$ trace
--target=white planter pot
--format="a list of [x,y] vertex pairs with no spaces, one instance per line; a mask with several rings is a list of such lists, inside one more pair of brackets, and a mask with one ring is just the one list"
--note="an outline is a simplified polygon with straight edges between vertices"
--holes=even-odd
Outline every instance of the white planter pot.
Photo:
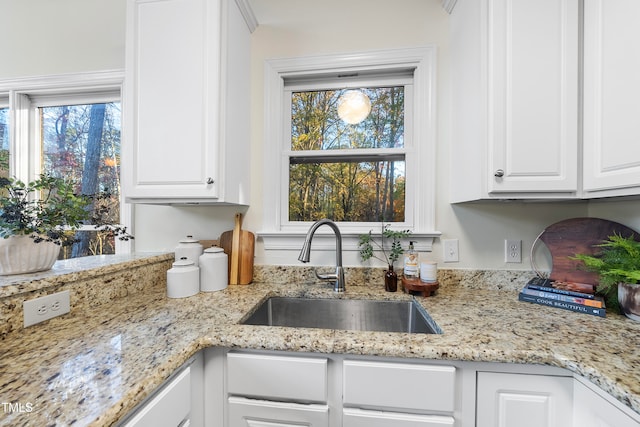
[[36,243],[28,236],[12,236],[6,239],[0,238],[0,275],[7,275],[31,273],[51,269],[58,257],[60,250],[60,245],[49,242],[44,242]]
[[618,299],[622,313],[629,318],[640,322],[640,284],[636,284],[618,283]]

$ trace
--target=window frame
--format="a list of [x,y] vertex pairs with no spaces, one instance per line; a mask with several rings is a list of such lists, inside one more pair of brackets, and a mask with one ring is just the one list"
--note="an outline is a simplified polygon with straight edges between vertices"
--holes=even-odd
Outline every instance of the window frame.
[[[287,94],[289,84],[284,81],[303,81],[332,76],[343,73],[363,73],[374,84],[385,85],[386,78],[376,81],[376,75],[397,70],[413,69],[413,92],[408,99],[413,99],[412,116],[420,119],[405,121],[405,138],[409,135],[410,142],[405,139],[407,189],[405,197],[405,222],[392,224],[393,229],[409,229],[416,240],[418,250],[431,250],[433,239],[442,233],[435,230],[435,134],[435,67],[436,49],[432,45],[428,47],[291,58],[265,60],[265,131],[263,189],[263,230],[258,232],[264,243],[264,250],[299,249],[303,238],[313,222],[290,222],[286,220],[288,211],[288,184],[289,158],[286,151],[290,149],[290,129],[285,128],[290,119],[290,99]],[[381,223],[359,223],[339,222],[339,226],[344,239],[343,250],[357,250],[357,236],[372,230],[374,234],[380,234]],[[332,248],[334,243],[328,240],[316,246]],[[324,229],[319,229],[317,234],[327,234]]]
[[[111,71],[44,76],[0,80],[0,105],[3,99],[8,99],[10,136],[9,142],[10,158],[10,175],[25,182],[35,180],[41,171],[41,161],[40,130],[37,125],[38,108],[44,106],[84,103],[93,103],[118,99],[122,107],[123,101],[123,93],[124,71]],[[133,211],[131,205],[125,202],[124,195],[120,193],[120,214],[122,224],[133,233]],[[126,254],[133,252],[133,242],[116,240],[115,245],[116,254]],[[92,226],[85,226],[80,230],[93,231]],[[125,125],[123,116],[121,122],[123,129]]]

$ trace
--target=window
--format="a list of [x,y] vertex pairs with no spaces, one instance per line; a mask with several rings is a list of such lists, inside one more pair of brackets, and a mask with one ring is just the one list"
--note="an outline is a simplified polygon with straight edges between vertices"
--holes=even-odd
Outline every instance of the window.
[[[342,89],[308,90],[291,85],[285,80],[286,96],[291,101],[290,115],[291,145],[285,152],[289,160],[289,190],[288,221],[313,221],[325,218],[347,222],[405,222],[405,135],[404,130],[405,108],[405,86],[362,87],[355,89]],[[347,108],[357,111],[362,110],[358,117],[346,115]]]
[[0,177],[9,177],[9,116],[8,99],[4,99],[0,96]]
[[[434,80],[435,55],[432,47],[341,55],[271,60],[266,63],[265,98],[267,102],[265,122],[264,229],[260,234],[265,242],[265,249],[296,249],[300,247],[299,238],[304,235],[313,221],[326,217],[338,222],[343,235],[349,240],[342,248],[357,249],[357,234],[381,230],[381,223],[391,223],[392,228],[412,230],[414,236],[420,238],[420,250],[430,250],[433,237],[440,235],[434,228],[435,173]],[[368,110],[355,120],[343,113],[346,97],[359,97]]]
[[[0,91],[5,87],[9,102],[3,106],[0,92],[0,173],[26,181],[34,180],[41,173],[67,178],[75,182],[77,193],[94,196],[93,209],[106,222],[125,225],[129,223],[127,209],[121,211],[120,182],[120,152],[121,116],[120,99],[121,73],[99,73],[30,79],[13,82],[0,82]],[[95,230],[88,222],[76,234],[77,242],[71,247],[62,248],[60,259],[90,255],[126,252],[129,245]],[[13,121],[9,121],[9,110]]]

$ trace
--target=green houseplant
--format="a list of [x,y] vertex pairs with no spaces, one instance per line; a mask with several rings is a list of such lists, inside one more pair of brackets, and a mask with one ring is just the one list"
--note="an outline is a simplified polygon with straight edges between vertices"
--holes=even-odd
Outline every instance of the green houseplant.
[[[124,240],[133,238],[123,227],[100,222],[93,205],[98,196],[77,195],[74,191],[75,184],[64,179],[44,174],[28,183],[12,178],[0,177],[0,242],[0,275],[15,274],[46,270],[50,268],[57,258],[61,247],[73,244],[76,240],[75,231],[86,221],[90,220],[97,230],[113,234]],[[33,261],[35,266],[28,262]]]
[[[389,269],[385,272],[385,291],[394,292],[397,290],[397,273],[394,272],[394,264],[403,252],[401,244],[401,240],[410,236],[411,230],[403,230],[399,231],[391,230],[389,224],[382,226],[380,243],[373,238],[371,229],[367,234],[359,234],[359,245],[361,259],[364,261],[374,258],[386,263]],[[391,240],[390,246],[385,250],[385,240]],[[382,257],[377,256],[374,247],[382,254]]]
[[595,272],[599,275],[599,283],[595,291],[605,297],[608,308],[622,312],[629,317],[635,320],[640,320],[640,269],[640,242],[632,235],[627,237],[617,234],[613,234],[600,244],[595,246],[602,249],[594,255],[576,254],[572,259],[581,260],[587,270]]

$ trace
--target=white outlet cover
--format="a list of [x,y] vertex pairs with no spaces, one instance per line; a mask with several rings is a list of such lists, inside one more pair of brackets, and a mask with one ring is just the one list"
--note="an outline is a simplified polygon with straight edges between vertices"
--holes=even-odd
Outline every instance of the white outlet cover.
[[504,255],[506,263],[522,263],[522,241],[520,240],[505,239],[505,255]]
[[57,293],[29,300],[23,302],[24,322],[24,328],[50,319],[70,312],[70,294],[68,289]]

